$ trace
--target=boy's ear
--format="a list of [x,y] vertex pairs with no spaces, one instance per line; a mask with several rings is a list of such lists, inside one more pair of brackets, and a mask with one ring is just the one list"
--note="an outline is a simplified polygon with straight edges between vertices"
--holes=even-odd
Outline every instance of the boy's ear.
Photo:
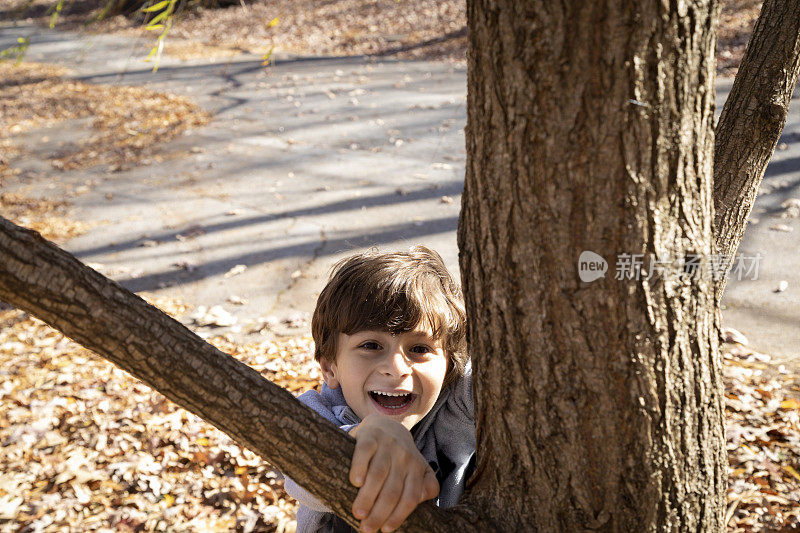
[[321,357],[319,362],[320,362],[321,369],[323,374],[323,378],[326,384],[330,389],[334,389],[338,388],[339,384],[334,371],[335,363],[330,363],[325,357]]

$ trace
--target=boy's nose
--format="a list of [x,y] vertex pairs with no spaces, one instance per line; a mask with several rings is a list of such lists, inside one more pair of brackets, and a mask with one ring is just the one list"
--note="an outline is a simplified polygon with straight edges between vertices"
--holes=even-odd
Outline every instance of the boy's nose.
[[394,375],[405,375],[410,373],[411,366],[404,354],[401,351],[397,350],[390,355],[389,355],[387,363],[385,367],[385,372]]

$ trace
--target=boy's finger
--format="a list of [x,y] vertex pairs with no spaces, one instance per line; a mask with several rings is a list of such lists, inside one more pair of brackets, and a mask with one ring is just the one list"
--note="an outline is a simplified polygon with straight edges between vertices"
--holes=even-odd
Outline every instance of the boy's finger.
[[352,510],[354,516],[359,519],[363,519],[369,515],[378,496],[390,472],[391,462],[389,458],[384,454],[379,453],[373,455],[370,461],[363,485],[360,489],[353,503]]
[[393,531],[401,525],[403,521],[407,518],[420,502],[418,495],[423,489],[423,482],[425,475],[425,470],[421,468],[412,468],[405,480],[402,496],[396,506],[387,519],[381,528],[382,533],[387,533]]
[[422,497],[421,501],[425,501],[436,497],[439,493],[440,487],[435,474],[430,468],[425,468],[422,491]]
[[362,438],[357,441],[351,463],[351,467],[349,477],[351,484],[357,487],[361,487],[366,477],[370,461],[374,455],[378,448],[377,440],[370,438]]
[[403,495],[404,483],[406,473],[406,469],[398,465],[394,465],[388,476],[383,483],[377,498],[372,506],[368,516],[361,521],[361,529],[365,532],[376,532],[383,525],[398,503]]

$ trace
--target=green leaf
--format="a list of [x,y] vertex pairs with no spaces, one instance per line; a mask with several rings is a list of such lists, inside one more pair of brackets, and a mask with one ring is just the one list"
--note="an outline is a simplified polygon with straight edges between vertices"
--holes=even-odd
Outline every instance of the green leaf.
[[158,24],[154,25],[150,25],[146,26],[146,30],[160,30],[164,28],[164,25],[162,24]]

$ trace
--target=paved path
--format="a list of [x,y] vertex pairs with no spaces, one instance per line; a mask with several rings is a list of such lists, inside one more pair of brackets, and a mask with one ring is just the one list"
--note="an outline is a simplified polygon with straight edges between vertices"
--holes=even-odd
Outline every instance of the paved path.
[[[72,69],[75,78],[96,83],[139,85],[190,96],[215,115],[211,124],[173,142],[172,151],[180,156],[110,175],[102,169],[60,174],[57,181],[27,183],[30,189],[57,197],[89,182],[86,192],[74,198],[73,218],[101,224],[64,246],[84,261],[103,265],[104,271],[134,291],[149,291],[179,298],[194,305],[221,305],[236,316],[243,336],[260,317],[274,316],[277,331],[291,331],[281,320],[292,319],[297,331],[308,329],[301,316],[310,310],[332,264],[354,250],[372,246],[393,250],[421,242],[440,251],[452,271],[457,271],[456,230],[465,160],[464,142],[466,70],[438,63],[351,58],[284,59],[265,70],[255,56],[212,62],[164,60],[156,75],[142,60],[150,43],[99,36],[88,37],[23,27],[0,29],[0,50],[14,42],[17,35],[34,35],[27,59],[61,64]],[[800,111],[795,104],[783,138],[785,149],[776,151],[766,182],[740,251],[763,256],[757,281],[731,281],[724,300],[724,323],[742,331],[756,348],[785,357],[800,356],[800,254],[794,247],[800,233],[799,219],[781,219],[781,202],[800,195]],[[731,82],[721,79],[718,90],[720,108]],[[768,229],[777,222],[795,229],[789,233]],[[225,301],[232,294],[249,300],[237,306]],[[225,277],[235,265],[246,265],[242,274]],[[772,292],[782,279],[790,284],[785,292]]]

